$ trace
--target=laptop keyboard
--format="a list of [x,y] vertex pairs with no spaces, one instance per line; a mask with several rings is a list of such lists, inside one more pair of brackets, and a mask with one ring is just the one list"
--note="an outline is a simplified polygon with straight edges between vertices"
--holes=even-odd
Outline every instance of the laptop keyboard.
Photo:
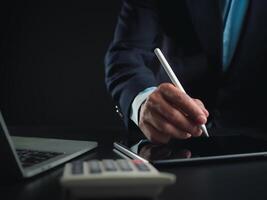
[[24,149],[16,149],[16,151],[18,155],[23,167],[29,167],[47,160],[62,154],[64,153],[55,152],[41,151],[40,151]]

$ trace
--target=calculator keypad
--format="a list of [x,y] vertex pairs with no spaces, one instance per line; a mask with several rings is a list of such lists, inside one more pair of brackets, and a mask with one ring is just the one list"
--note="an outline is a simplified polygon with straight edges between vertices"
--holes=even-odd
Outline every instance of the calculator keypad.
[[102,162],[103,166],[106,171],[117,171],[118,170],[116,166],[114,161],[112,160],[103,160]]
[[73,195],[74,199],[96,199],[103,198],[105,199],[111,197],[115,199],[129,199],[128,196],[132,199],[139,199],[139,197],[143,199],[155,199],[160,193],[164,187],[175,182],[175,175],[166,173],[159,172],[154,166],[147,162],[141,160],[119,159],[115,160],[107,159],[102,160],[94,160],[78,161],[66,164],[61,181],[62,185],[67,189],[68,194]]
[[[82,175],[86,170],[88,174],[92,174],[111,173],[115,173],[124,172],[124,173],[133,171],[140,172],[147,172],[151,171],[151,170],[148,165],[144,162],[140,160],[131,160],[119,159],[117,160],[106,159],[99,161],[100,160],[80,161],[76,161],[72,163],[71,174],[74,175]],[[85,167],[89,168],[88,169],[84,169],[84,167]],[[86,163],[85,166],[84,166],[84,162]]]
[[133,160],[133,163],[139,171],[150,171],[149,167],[143,162],[140,160]]
[[76,175],[83,174],[83,162],[79,161],[75,161],[77,162],[73,162],[72,165],[72,174]]
[[117,163],[121,171],[133,171],[133,169],[130,165],[126,160],[118,160]]
[[91,160],[93,161],[88,161],[89,171],[89,173],[93,174],[97,174],[102,172],[102,170],[100,166],[100,163],[96,160]]

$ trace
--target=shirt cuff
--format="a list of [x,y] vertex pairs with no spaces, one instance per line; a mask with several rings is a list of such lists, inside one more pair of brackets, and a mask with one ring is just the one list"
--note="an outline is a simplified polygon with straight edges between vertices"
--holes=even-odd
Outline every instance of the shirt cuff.
[[154,92],[157,87],[151,87],[147,88],[139,93],[138,94],[135,98],[133,102],[132,103],[130,114],[130,118],[138,127],[139,123],[139,111],[142,104],[152,92]]

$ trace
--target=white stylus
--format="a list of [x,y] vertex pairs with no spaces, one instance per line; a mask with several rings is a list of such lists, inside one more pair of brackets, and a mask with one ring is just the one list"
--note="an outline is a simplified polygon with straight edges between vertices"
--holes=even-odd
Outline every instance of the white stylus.
[[[185,93],[186,93],[178,79],[170,66],[164,56],[159,48],[156,48],[154,51],[159,60],[169,77],[174,85],[179,88]],[[204,124],[200,126],[200,127],[207,138],[208,136],[209,138],[209,135],[205,125]]]

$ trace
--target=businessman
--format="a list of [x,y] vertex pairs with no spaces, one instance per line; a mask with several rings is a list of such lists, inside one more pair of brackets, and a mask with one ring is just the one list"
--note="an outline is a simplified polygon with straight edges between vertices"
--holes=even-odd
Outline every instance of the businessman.
[[[206,124],[220,128],[257,128],[266,129],[267,111],[267,94],[266,90],[267,82],[267,22],[266,1],[238,0],[182,0],[178,1],[164,0],[124,0],[122,4],[113,40],[106,54],[105,61],[105,74],[107,88],[117,105],[118,111],[123,118],[127,128],[139,127],[146,137],[154,143],[166,143],[171,138],[186,139],[192,137],[198,137],[202,135],[199,125]],[[161,48],[174,71],[187,92],[187,95],[171,84],[169,79],[152,51],[157,47]]]

